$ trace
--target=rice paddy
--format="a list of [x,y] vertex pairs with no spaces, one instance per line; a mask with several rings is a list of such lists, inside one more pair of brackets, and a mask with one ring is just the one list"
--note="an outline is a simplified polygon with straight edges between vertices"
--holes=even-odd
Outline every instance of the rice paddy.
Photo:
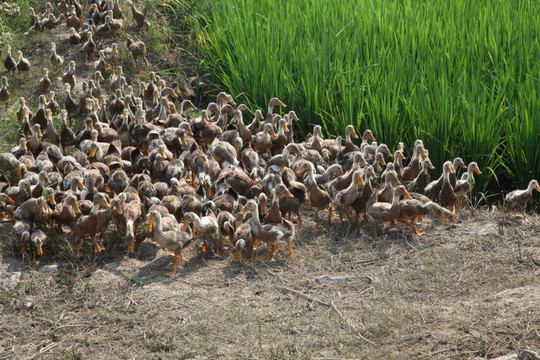
[[197,38],[217,88],[227,90],[237,99],[250,105],[262,107],[270,97],[277,96],[298,113],[302,121],[300,132],[310,132],[314,124],[321,124],[329,137],[341,134],[348,123],[360,130],[371,128],[376,137],[392,147],[403,140],[410,155],[413,140],[419,138],[423,140],[438,171],[445,160],[460,156],[467,162],[476,160],[485,172],[477,184],[479,191],[484,191],[493,174],[512,176],[512,186],[525,186],[530,179],[540,177],[540,122],[537,117],[539,106],[539,73],[540,17],[531,15],[540,13],[540,2],[524,0],[505,2],[492,0],[480,2],[391,0],[314,2],[309,0],[290,2],[227,0],[199,2],[199,9],[205,16],[198,21]]

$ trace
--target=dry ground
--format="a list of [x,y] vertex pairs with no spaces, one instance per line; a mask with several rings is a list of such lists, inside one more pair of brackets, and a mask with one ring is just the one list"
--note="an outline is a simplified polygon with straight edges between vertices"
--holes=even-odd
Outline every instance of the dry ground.
[[[44,249],[50,251],[37,264],[20,256],[13,242],[10,223],[2,223],[0,235],[0,359],[160,359],[253,358],[257,359],[360,358],[412,359],[416,358],[475,359],[491,358],[527,348],[538,351],[540,342],[540,216],[532,215],[527,223],[504,217],[500,209],[493,211],[472,209],[460,213],[457,224],[442,225],[426,218],[420,225],[427,235],[415,236],[402,224],[386,228],[385,236],[375,240],[369,227],[360,235],[353,226],[341,229],[337,223],[316,232],[309,218],[293,244],[298,259],[285,261],[281,251],[273,261],[235,264],[230,248],[223,257],[201,257],[191,248],[186,249],[183,262],[174,278],[163,276],[172,267],[168,255],[146,240],[132,257],[125,255],[112,228],[106,240],[107,251],[97,256],[88,255],[83,259],[53,256],[54,240]],[[335,284],[321,284],[317,279],[324,275],[334,278]]]

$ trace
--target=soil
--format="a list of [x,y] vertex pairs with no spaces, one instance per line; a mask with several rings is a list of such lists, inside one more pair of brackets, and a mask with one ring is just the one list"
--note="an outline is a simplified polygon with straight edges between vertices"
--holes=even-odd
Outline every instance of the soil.
[[106,238],[106,252],[77,259],[46,254],[54,250],[53,240],[45,248],[46,255],[35,264],[29,257],[22,258],[14,242],[10,222],[0,226],[0,359],[88,359],[92,358],[117,359],[300,358],[430,358],[485,359],[529,348],[537,351],[540,340],[540,248],[539,243],[540,217],[532,214],[527,222],[507,218],[501,209],[466,209],[459,214],[457,223],[444,225],[431,219],[424,219],[419,227],[426,235],[416,236],[403,224],[385,227],[383,236],[375,239],[369,226],[360,234],[352,224],[343,228],[336,223],[315,231],[312,217],[304,215],[304,227],[297,235],[293,245],[297,259],[286,259],[283,250],[271,261],[234,263],[233,249],[226,249],[222,256],[203,257],[191,246],[184,251],[184,261],[173,278],[164,276],[172,267],[170,256],[147,240],[129,257],[118,244],[121,240],[112,226]]

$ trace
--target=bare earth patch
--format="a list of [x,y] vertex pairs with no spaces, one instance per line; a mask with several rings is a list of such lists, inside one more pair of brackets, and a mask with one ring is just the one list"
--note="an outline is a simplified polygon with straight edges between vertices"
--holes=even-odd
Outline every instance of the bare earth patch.
[[540,340],[540,217],[534,214],[527,223],[505,218],[501,211],[473,210],[460,213],[458,223],[443,226],[427,218],[420,225],[427,235],[416,237],[402,224],[386,228],[384,237],[374,239],[369,227],[360,235],[354,227],[342,228],[334,224],[317,232],[309,218],[293,244],[298,259],[286,261],[280,252],[274,261],[235,264],[231,249],[222,257],[201,257],[191,247],[185,252],[183,263],[174,279],[163,276],[172,267],[168,255],[146,240],[133,256],[125,256],[117,244],[119,240],[112,226],[106,242],[108,251],[80,260],[45,255],[37,264],[21,257],[13,243],[10,223],[3,223],[0,230],[0,359],[76,359],[101,358],[105,359],[302,358],[431,358],[474,359],[491,358],[526,349],[538,351]]

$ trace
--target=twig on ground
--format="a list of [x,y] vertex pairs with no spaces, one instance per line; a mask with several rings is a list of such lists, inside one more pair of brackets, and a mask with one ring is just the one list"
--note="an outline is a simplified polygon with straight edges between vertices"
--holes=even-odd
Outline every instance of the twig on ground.
[[290,292],[298,296],[308,300],[312,302],[314,302],[324,306],[330,307],[331,305],[325,302],[321,301],[301,292],[287,287],[281,286],[276,286],[276,289]]

